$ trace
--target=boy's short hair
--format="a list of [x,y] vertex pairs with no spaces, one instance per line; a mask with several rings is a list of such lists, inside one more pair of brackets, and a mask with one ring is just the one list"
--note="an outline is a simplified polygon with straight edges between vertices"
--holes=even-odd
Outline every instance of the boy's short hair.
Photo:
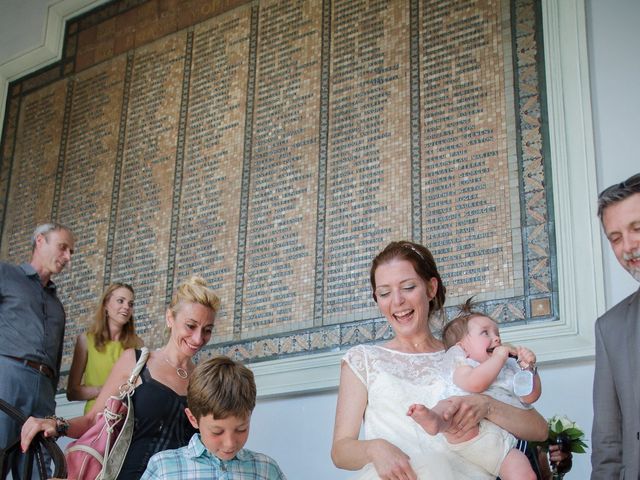
[[256,399],[256,387],[253,372],[243,365],[225,356],[216,356],[198,365],[190,378],[187,396],[188,407],[197,420],[211,414],[214,419],[223,419],[232,416],[243,418],[249,416],[255,407]]
[[442,332],[442,339],[446,349],[448,349],[460,342],[468,332],[468,324],[471,318],[478,316],[484,316],[490,318],[484,313],[475,309],[476,305],[473,301],[473,296],[468,298],[464,304],[458,306],[459,312],[444,328]]

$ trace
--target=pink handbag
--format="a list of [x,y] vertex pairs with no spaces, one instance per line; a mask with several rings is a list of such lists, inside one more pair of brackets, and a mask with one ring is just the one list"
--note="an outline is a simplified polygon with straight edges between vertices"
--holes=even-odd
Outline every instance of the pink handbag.
[[134,421],[133,405],[131,399],[134,392],[137,379],[149,356],[149,350],[143,346],[140,358],[136,364],[126,384],[121,386],[119,396],[112,396],[107,400],[103,414],[98,414],[95,424],[78,439],[68,445],[65,455],[66,459],[69,479],[82,480],[113,480],[118,476],[129,447],[133,433]]

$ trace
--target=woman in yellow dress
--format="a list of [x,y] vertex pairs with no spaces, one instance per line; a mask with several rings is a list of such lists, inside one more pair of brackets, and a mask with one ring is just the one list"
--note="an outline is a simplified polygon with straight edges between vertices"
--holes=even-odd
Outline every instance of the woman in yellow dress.
[[104,292],[98,304],[94,317],[94,322],[88,332],[80,334],[77,338],[67,386],[67,400],[87,400],[84,411],[85,413],[89,411],[116,362],[124,350],[130,348],[139,348],[143,342],[135,333],[133,314],[134,308],[134,291],[130,285],[122,283],[112,283]]

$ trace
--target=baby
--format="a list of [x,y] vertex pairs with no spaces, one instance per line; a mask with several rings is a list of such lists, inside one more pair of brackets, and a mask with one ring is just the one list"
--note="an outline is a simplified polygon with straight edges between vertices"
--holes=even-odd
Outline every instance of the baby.
[[[541,383],[535,367],[536,358],[534,353],[527,348],[502,345],[498,326],[495,321],[482,313],[472,309],[471,298],[461,308],[461,313],[443,329],[443,340],[447,350],[443,364],[445,375],[451,386],[445,396],[460,395],[471,393],[484,393],[496,399],[520,408],[531,408],[529,404],[535,402],[541,394]],[[474,429],[462,437],[446,433],[451,423],[442,417],[444,405],[441,401],[432,409],[417,404],[411,405],[407,413],[428,433],[432,435],[443,433],[451,448],[469,461],[483,468],[492,475],[499,475],[502,480],[536,479],[535,475],[525,454],[515,448],[517,441],[514,436],[489,421],[484,420]],[[520,397],[514,393],[514,376],[523,369],[530,369],[532,377],[530,393],[522,393]]]

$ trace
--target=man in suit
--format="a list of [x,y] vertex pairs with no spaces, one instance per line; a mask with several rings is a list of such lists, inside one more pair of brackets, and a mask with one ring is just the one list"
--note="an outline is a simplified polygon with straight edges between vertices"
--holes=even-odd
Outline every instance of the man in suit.
[[[615,306],[598,319],[595,326],[596,356],[593,397],[594,405],[594,418],[592,432],[592,480],[640,479],[640,289]],[[640,283],[640,172],[621,183],[607,188],[599,195],[598,212],[606,236],[618,261]]]

